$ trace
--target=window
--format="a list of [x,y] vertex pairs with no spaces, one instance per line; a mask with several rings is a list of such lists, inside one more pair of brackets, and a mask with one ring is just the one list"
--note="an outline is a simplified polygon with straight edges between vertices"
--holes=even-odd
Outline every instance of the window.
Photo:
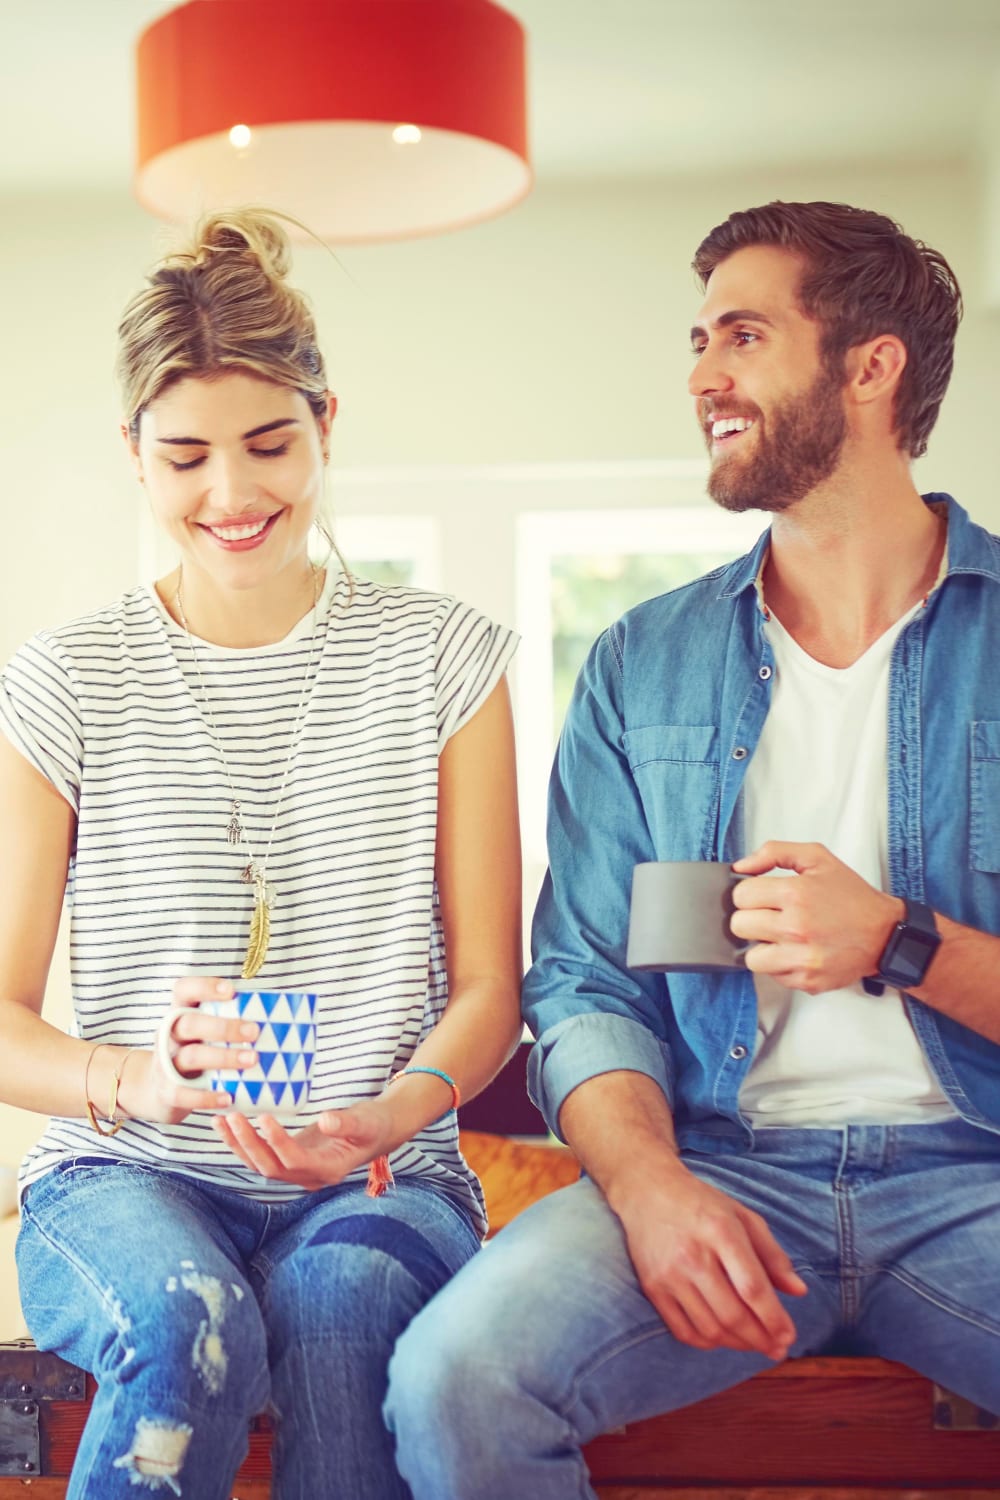
[[517,714],[526,887],[536,890],[546,863],[545,838],[546,786],[555,743],[580,668],[593,642],[610,623],[631,606],[689,581],[745,552],[761,533],[760,515],[732,515],[702,504],[698,506],[537,512],[521,515],[517,524],[517,620],[524,641],[518,667]]
[[[437,522],[431,517],[406,515],[338,515],[333,531],[347,565],[356,576],[387,584],[398,584],[436,590],[441,588],[441,569]],[[326,542],[319,536],[313,546],[313,560],[322,563],[326,556]]]

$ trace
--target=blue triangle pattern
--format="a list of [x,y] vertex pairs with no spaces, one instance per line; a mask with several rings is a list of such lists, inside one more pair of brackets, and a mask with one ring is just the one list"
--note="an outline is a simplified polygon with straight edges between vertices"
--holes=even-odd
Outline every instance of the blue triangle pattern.
[[291,1028],[291,1023],[287,1022],[276,1022],[272,1022],[271,1029],[279,1047],[283,1047],[285,1042],[286,1037]]
[[258,1067],[265,1077],[268,1075],[276,1060],[280,1054],[276,1052],[258,1052]]
[[259,1100],[261,1092],[264,1087],[263,1081],[257,1082],[243,1079],[242,1086],[246,1091],[252,1102],[256,1104]]

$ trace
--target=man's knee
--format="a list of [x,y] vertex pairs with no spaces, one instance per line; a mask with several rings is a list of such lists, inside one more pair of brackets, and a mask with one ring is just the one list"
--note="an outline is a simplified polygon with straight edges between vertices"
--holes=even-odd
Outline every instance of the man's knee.
[[481,1418],[489,1424],[500,1419],[502,1390],[517,1379],[509,1361],[491,1347],[488,1331],[466,1316],[450,1317],[440,1314],[441,1298],[423,1310],[398,1341],[389,1365],[389,1388],[385,1408],[385,1420],[402,1448],[410,1448],[434,1433],[444,1455],[454,1435],[468,1441]]

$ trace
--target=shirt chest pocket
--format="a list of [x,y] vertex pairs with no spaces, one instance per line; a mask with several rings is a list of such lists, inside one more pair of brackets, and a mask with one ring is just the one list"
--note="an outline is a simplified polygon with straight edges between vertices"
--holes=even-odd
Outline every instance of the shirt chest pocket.
[[657,857],[664,860],[714,859],[719,805],[720,771],[718,753],[719,736],[716,726],[696,725],[655,725],[627,730],[623,737],[623,747],[642,802]]
[[974,869],[989,873],[1000,873],[1000,721],[976,721],[971,724],[970,805],[970,863]]

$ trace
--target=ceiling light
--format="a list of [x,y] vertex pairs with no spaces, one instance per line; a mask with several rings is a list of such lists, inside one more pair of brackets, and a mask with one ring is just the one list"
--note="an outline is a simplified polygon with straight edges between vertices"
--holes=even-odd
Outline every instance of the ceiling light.
[[[138,159],[135,188],[141,204],[160,217],[186,221],[208,210],[249,203],[281,209],[330,242],[374,241],[442,231],[487,218],[515,204],[529,191],[532,178],[527,149],[524,30],[516,18],[493,0],[281,0],[188,0],[157,19],[141,35],[138,46]],[[394,145],[420,142],[420,151],[396,151]]]

